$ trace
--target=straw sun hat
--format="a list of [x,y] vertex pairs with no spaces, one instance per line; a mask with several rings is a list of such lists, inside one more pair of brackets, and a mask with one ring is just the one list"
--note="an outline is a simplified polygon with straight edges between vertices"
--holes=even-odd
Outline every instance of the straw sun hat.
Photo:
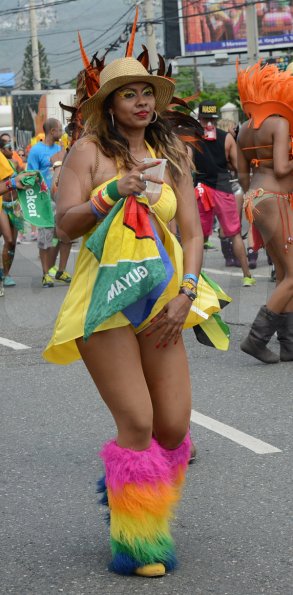
[[166,109],[172,98],[175,86],[173,81],[163,76],[151,75],[139,61],[132,57],[126,57],[115,60],[102,69],[100,76],[100,88],[96,93],[82,104],[81,109],[84,120],[94,113],[99,113],[102,109],[103,104],[105,100],[112,92],[125,85],[134,82],[144,82],[153,86],[156,102],[156,111],[160,112]]

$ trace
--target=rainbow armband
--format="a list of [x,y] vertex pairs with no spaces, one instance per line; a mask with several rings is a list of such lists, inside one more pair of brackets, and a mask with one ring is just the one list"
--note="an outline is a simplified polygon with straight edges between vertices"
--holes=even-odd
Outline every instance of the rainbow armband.
[[116,202],[121,198],[122,198],[118,191],[118,186],[116,180],[108,184],[103,188],[99,190],[97,194],[92,196],[90,199],[92,206],[92,210],[95,215],[99,218],[106,217],[109,212]]

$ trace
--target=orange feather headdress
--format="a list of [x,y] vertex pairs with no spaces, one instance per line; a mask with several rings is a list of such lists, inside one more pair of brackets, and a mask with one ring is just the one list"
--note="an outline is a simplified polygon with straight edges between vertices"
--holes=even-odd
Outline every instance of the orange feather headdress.
[[293,135],[293,76],[288,72],[280,72],[275,65],[267,64],[263,67],[259,61],[258,63],[244,70],[240,69],[237,62],[237,75],[238,89],[240,98],[244,112],[251,120],[252,125],[255,129],[259,128],[265,119],[272,115],[280,115],[288,120],[290,127],[290,134]]

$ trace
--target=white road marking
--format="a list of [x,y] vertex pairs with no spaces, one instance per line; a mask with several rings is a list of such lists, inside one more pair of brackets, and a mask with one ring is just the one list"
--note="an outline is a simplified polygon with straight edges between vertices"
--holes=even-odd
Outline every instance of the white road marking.
[[[203,271],[214,274],[238,277],[243,277],[243,273],[241,272],[235,272],[210,268],[203,267]],[[269,273],[267,274],[253,274],[253,277],[258,278],[264,278],[268,279],[269,275]]]
[[251,450],[257,454],[269,454],[283,451],[271,445],[245,433],[223,423],[202,414],[192,409],[191,416],[191,421],[231,440]]
[[31,349],[31,347],[14,341],[12,340],[1,337],[0,338],[0,344],[6,346],[15,350],[20,350]]

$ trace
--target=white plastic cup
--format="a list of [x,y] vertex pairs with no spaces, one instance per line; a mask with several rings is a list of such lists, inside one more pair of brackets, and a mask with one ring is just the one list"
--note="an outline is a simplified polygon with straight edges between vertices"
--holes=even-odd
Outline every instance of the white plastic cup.
[[[164,179],[164,175],[167,159],[144,158],[144,163],[149,164],[155,163],[159,161],[158,165],[144,170],[144,175],[148,174],[151,176],[158,178],[162,180]],[[146,180],[146,195],[154,198],[160,196],[162,189],[162,185]]]

